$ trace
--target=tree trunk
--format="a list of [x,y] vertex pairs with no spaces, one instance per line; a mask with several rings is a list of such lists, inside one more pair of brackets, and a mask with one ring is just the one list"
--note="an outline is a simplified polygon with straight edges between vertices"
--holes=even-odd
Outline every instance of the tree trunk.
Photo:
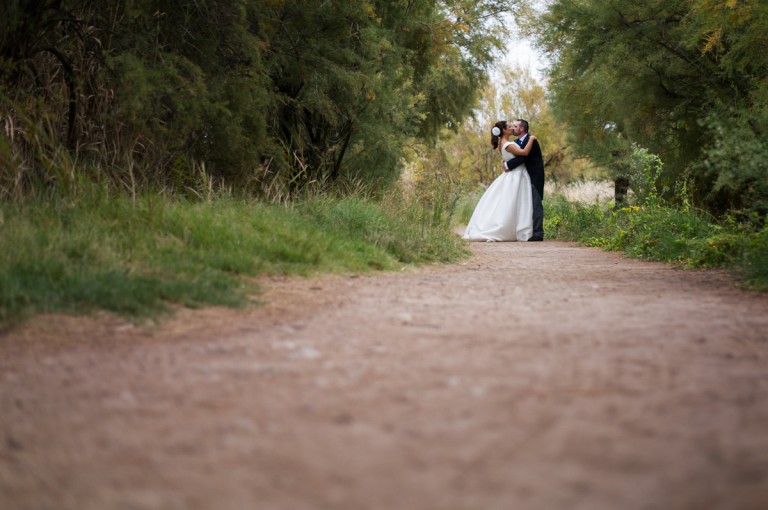
[[620,176],[615,178],[614,185],[614,191],[615,209],[618,210],[626,205],[627,195],[629,187],[629,179],[626,177]]

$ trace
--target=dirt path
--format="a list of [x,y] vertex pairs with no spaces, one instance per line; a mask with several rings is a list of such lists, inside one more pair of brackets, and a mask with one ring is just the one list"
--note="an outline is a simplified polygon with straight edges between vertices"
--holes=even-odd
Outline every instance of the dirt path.
[[4,509],[203,509],[572,510],[697,509],[761,510],[768,508],[768,296],[737,290],[721,272],[687,272],[559,242],[473,244],[474,257],[463,264],[390,274],[271,280],[264,296],[269,305],[249,312],[211,309],[185,313],[157,328],[135,327],[113,318],[79,319],[49,317],[0,338],[0,507]]

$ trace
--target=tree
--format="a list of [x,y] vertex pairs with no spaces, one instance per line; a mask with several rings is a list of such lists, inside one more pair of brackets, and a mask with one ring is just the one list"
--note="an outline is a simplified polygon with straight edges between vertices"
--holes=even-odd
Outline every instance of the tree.
[[[530,69],[517,65],[509,65],[498,68],[498,76],[485,88],[472,117],[459,128],[453,137],[446,133],[437,146],[444,154],[442,158],[457,177],[465,182],[489,184],[501,171],[499,154],[491,148],[490,129],[498,120],[512,121],[520,117],[529,121],[531,132],[539,138],[544,156],[547,181],[554,184],[564,183],[598,173],[585,159],[575,157],[574,152],[567,144],[565,126],[555,120],[547,103],[545,86],[534,77]],[[423,171],[432,172],[437,170],[427,166]]]
[[[264,111],[268,102],[268,88],[259,67],[259,42],[249,34],[246,0],[165,2],[157,0],[102,1],[88,0],[63,0],[38,3],[16,2],[7,5],[6,36],[0,43],[0,94],[5,122],[7,157],[0,176],[11,181],[56,181],[62,175],[58,169],[78,159],[119,181],[172,182],[185,174],[194,158],[207,159],[222,176],[243,176],[242,167],[265,151]],[[228,138],[217,136],[226,130]]]
[[340,177],[360,176],[369,181],[389,182],[396,176],[404,145],[413,137],[432,141],[443,127],[456,127],[471,110],[494,49],[500,40],[485,29],[488,18],[499,9],[494,2],[471,0],[442,1],[410,0],[366,2],[278,2],[262,25],[268,49],[267,59],[272,79],[278,93],[278,104],[273,123],[289,154],[288,171],[290,182],[332,181]]
[[[697,201],[718,214],[737,207],[767,211],[768,189],[760,183],[768,182],[768,163],[765,159],[766,84],[768,80],[765,31],[768,5],[757,0],[723,3],[710,0],[656,0],[644,3],[627,0],[588,0],[580,2],[554,0],[537,20],[542,28],[537,44],[551,56],[550,81],[553,107],[558,117],[568,123],[574,148],[605,166],[630,154],[632,143],[649,148],[663,159],[665,172],[660,182],[671,191],[677,179],[688,178],[695,184]],[[717,138],[717,124],[726,126],[727,133]],[[742,153],[745,143],[752,152]]]
[[[397,176],[403,147],[413,138],[433,141],[443,127],[456,128],[472,108],[499,39],[486,27],[502,7],[488,0],[195,0],[48,0],[37,2],[6,1],[0,45],[0,109],[7,125],[0,140],[0,156],[5,155],[0,180],[14,185],[20,172],[30,181],[39,173],[48,182],[57,180],[54,169],[87,160],[91,168],[120,182],[136,181],[186,187],[195,169],[204,166],[209,175],[237,186],[255,189],[278,188],[294,194],[309,186],[356,178],[372,186],[382,186]],[[31,126],[49,126],[43,135],[32,133]],[[69,160],[43,165],[39,163],[54,156]]]

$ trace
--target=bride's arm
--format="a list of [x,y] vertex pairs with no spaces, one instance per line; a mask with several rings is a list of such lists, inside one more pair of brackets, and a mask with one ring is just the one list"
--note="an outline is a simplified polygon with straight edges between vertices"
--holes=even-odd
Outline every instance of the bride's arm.
[[532,148],[532,143],[537,137],[530,135],[525,146],[521,148],[515,143],[508,144],[504,149],[506,151],[516,156],[527,156]]

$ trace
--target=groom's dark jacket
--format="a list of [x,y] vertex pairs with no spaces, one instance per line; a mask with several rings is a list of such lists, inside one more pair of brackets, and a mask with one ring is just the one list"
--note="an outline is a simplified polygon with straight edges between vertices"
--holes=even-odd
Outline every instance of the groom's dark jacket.
[[[538,192],[540,197],[544,197],[544,164],[542,152],[538,140],[533,140],[533,145],[528,156],[517,156],[506,162],[506,168],[510,170],[525,162],[527,171],[530,177],[532,185]],[[519,139],[516,143],[522,148],[524,146]]]

